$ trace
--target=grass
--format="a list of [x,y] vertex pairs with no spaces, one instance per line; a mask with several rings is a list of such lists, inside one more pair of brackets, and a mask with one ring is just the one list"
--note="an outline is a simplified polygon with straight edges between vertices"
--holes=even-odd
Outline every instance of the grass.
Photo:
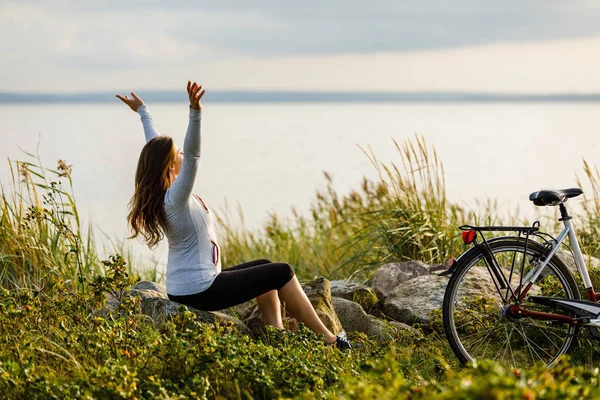
[[[56,169],[47,168],[43,166],[39,157],[29,153],[25,153],[31,161],[8,161],[12,178],[12,190],[8,191],[4,187],[0,187],[0,286],[8,289],[35,288],[40,286],[49,274],[61,277],[68,284],[84,289],[86,280],[95,275],[102,273],[101,261],[92,225],[82,226],[79,211],[76,205],[71,176],[72,168],[62,160],[58,161]],[[136,266],[135,258],[124,245],[110,242],[111,249],[127,256],[132,273]],[[146,277],[158,278],[157,265],[153,269],[134,271]]]
[[301,277],[324,276],[330,279],[354,277],[358,280],[369,280],[377,267],[384,263],[415,259],[430,263],[443,263],[450,257],[459,255],[464,250],[457,227],[467,221],[474,223],[503,223],[494,214],[494,203],[488,200],[475,210],[466,210],[463,206],[449,201],[446,196],[443,167],[433,147],[429,146],[423,137],[418,136],[404,143],[393,142],[398,152],[399,163],[383,164],[369,148],[363,150],[378,174],[375,180],[363,179],[359,189],[343,195],[336,193],[332,186],[332,178],[325,172],[326,190],[317,192],[310,209],[310,216],[297,215],[294,211],[292,219],[283,220],[276,215],[270,215],[262,232],[253,232],[235,227],[225,218],[220,220],[221,234],[226,264],[232,265],[256,258],[262,258],[266,254],[275,259],[290,263]]
[[[584,334],[579,351],[550,371],[540,366],[527,370],[515,370],[487,361],[465,368],[458,365],[443,336],[438,315],[429,327],[402,332],[387,344],[374,343],[359,333],[350,338],[361,346],[348,355],[320,345],[323,340],[304,328],[300,333],[270,330],[265,338],[256,341],[236,335],[228,326],[211,326],[194,321],[194,314],[184,311],[163,326],[156,326],[139,313],[139,299],[120,296],[121,305],[112,311],[104,308],[106,295],[124,291],[140,272],[157,280],[156,264],[147,273],[133,267],[135,256],[116,256],[102,262],[91,227],[82,227],[74,199],[70,166],[60,161],[56,169],[45,168],[34,155],[31,161],[10,162],[15,190],[1,190],[0,207],[0,390],[5,398],[341,398],[345,399],[424,398],[567,398],[600,396],[597,367],[598,345]],[[382,164],[368,147],[364,151],[379,175],[373,180],[364,179],[357,190],[343,195],[335,192],[326,173],[327,188],[317,193],[308,216],[296,214],[285,220],[272,213],[261,231],[234,228],[225,217],[219,222],[226,265],[267,256],[293,265],[301,279],[324,276],[330,279],[349,278],[368,283],[378,265],[390,261],[417,259],[430,263],[441,263],[465,250],[457,236],[459,224],[512,223],[495,217],[493,202],[485,200],[476,212],[447,200],[443,167],[434,150],[421,136],[403,143],[395,142],[399,163]],[[595,253],[600,249],[598,226],[600,219],[599,172],[586,163],[584,169],[586,180],[577,184],[585,188],[584,212],[576,218],[583,251]],[[593,282],[600,287],[599,272],[592,270]],[[114,248],[123,250],[123,244],[110,244]]]

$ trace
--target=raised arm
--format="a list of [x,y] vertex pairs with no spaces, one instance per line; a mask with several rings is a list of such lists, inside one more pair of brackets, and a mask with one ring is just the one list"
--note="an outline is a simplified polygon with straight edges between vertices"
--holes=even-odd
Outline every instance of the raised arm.
[[191,196],[199,165],[201,153],[201,112],[202,110],[201,99],[205,92],[196,82],[192,83],[188,81],[187,87],[188,95],[190,100],[189,123],[184,142],[183,150],[184,154],[181,169],[170,189],[169,196],[167,200],[175,204],[185,204]]
[[134,92],[131,92],[131,98],[117,94],[116,97],[122,101],[132,109],[132,111],[136,112],[140,115],[143,126],[146,142],[150,141],[153,138],[160,135],[160,134],[154,123],[154,120],[149,110],[148,106],[144,103],[142,99],[137,96]]

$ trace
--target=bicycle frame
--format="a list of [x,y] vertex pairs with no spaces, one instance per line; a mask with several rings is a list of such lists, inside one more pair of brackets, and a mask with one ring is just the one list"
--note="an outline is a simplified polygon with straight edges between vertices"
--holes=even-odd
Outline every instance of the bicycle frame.
[[[525,249],[527,249],[530,235],[541,236],[538,232],[539,223],[534,223],[533,227],[505,227],[499,226],[475,227],[467,225],[460,227],[462,231],[478,231],[483,239],[481,243],[474,244],[481,249],[488,269],[491,275],[495,277],[494,283],[498,291],[506,290],[506,294],[509,294],[514,304],[508,308],[511,314],[518,317],[525,317],[569,323],[578,323],[574,318],[565,315],[531,311],[520,307],[520,303],[525,297],[547,265],[568,236],[572,248],[576,267],[584,285],[585,291],[589,301],[596,302],[600,301],[600,294],[595,293],[584,258],[579,245],[571,219],[567,212],[566,208],[563,203],[559,204],[561,216],[560,221],[564,223],[564,228],[557,238],[552,240],[553,244],[548,247],[548,251],[543,254],[544,258],[539,265],[530,270],[526,276],[521,278],[516,290],[512,289],[507,278],[498,264],[485,237],[481,232],[488,231],[512,231],[519,232],[519,237],[525,233]],[[512,264],[509,279],[516,267]],[[475,241],[472,237],[471,243]]]
[[569,241],[573,250],[573,254],[579,275],[583,282],[585,290],[589,300],[596,302],[600,300],[600,296],[594,290],[587,267],[583,258],[583,254],[573,227],[572,219],[567,212],[565,205],[561,203],[559,206],[561,218],[560,219],[563,223],[565,227],[556,240],[546,258],[537,269],[532,270],[524,279],[527,285],[519,297],[519,300],[522,300],[541,273],[557,251],[567,236],[569,237]]
[[573,249],[574,259],[579,273],[584,285],[586,293],[590,301],[598,301],[598,294],[595,293],[593,287],[584,258],[582,253],[570,219],[562,219],[565,227],[556,239],[555,243],[552,247],[546,258],[537,269],[533,269],[524,279],[527,285],[520,294],[519,300],[523,299],[531,287],[545,268],[548,263],[555,254],[567,236],[568,236]]

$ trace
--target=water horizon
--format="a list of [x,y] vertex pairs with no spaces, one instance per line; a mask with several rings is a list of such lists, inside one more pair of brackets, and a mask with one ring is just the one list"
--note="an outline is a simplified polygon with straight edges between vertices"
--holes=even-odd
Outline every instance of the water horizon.
[[[288,103],[292,102],[325,103],[467,103],[471,102],[492,103],[553,103],[562,102],[567,103],[600,102],[600,93],[548,93],[544,94],[530,93],[467,92],[455,91],[409,91],[405,92],[349,91],[307,91],[285,90],[278,91],[272,90],[267,91],[251,90],[211,90],[206,93],[205,101],[219,103],[275,103],[279,102]],[[54,92],[35,93],[31,92],[0,92],[0,104],[67,103],[114,103],[116,93],[128,93],[121,90],[112,91]],[[182,91],[166,90],[142,90],[132,90],[137,93],[147,102],[160,103],[178,103],[187,101],[186,93]]]

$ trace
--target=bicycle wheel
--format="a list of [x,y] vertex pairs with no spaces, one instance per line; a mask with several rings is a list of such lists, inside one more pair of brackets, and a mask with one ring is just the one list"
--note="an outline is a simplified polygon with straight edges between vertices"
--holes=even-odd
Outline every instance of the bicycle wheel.
[[[540,361],[551,367],[560,356],[570,351],[577,341],[578,326],[529,318],[512,318],[507,312],[507,308],[511,303],[508,289],[499,290],[492,279],[492,275],[486,265],[482,251],[477,248],[472,248],[459,259],[457,268],[450,278],[445,293],[443,305],[443,321],[447,338],[455,354],[461,362],[465,363],[478,359],[492,359],[514,367],[528,367]],[[525,277],[532,268],[538,265],[545,246],[530,240],[525,251],[525,239],[513,237],[505,237],[489,240],[490,249],[514,292],[519,287],[521,275]],[[563,262],[555,255],[531,288],[527,295],[580,299],[579,292],[573,276]],[[526,297],[521,303],[521,307],[528,310],[550,313],[562,313],[558,310],[529,302]]]

